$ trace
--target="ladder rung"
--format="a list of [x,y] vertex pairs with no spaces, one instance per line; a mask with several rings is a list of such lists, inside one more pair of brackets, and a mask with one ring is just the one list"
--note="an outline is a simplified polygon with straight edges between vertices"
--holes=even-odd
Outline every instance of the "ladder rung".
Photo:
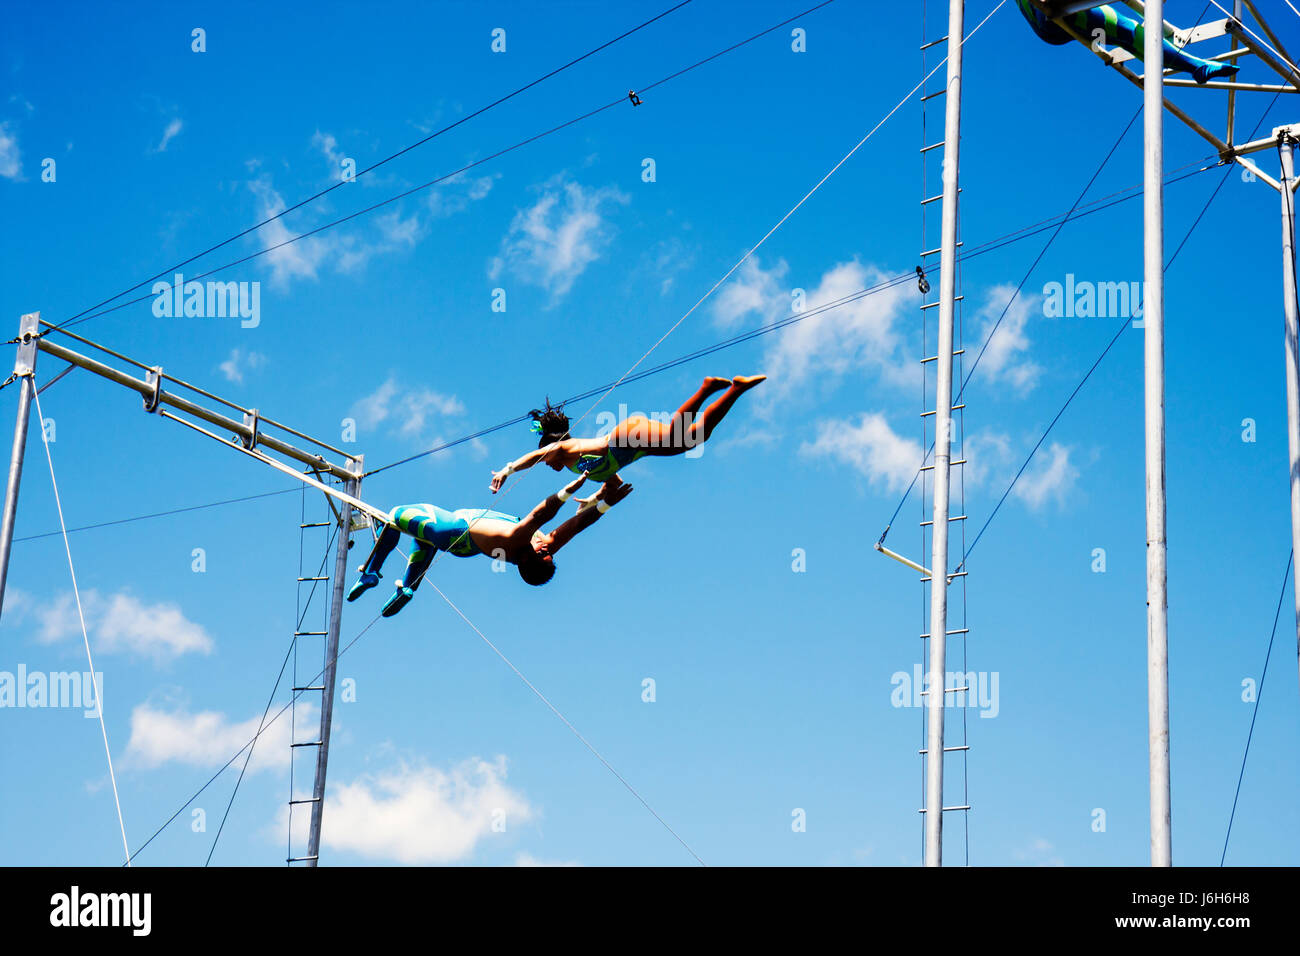
[[331,579],[327,576],[315,576],[311,577],[298,577],[297,582],[308,582],[327,581]]
[[[930,411],[925,411],[921,413],[921,417],[929,417],[934,415],[936,411],[932,410]],[[952,406],[952,411],[962,410],[966,407],[965,403]],[[926,466],[922,470],[933,468],[933,466]],[[959,462],[953,462],[950,464],[956,464]]]
[[941,148],[944,144],[941,140],[940,142],[925,146],[920,149],[920,152],[923,154],[934,149]]
[[[968,462],[964,459],[951,460],[948,466],[953,467],[967,463]],[[932,470],[936,467],[934,465],[922,466],[922,471],[928,470]]]
[[308,691],[322,691],[326,689],[323,685],[309,685],[311,686],[295,687],[291,688],[293,692]]
[[924,44],[919,49],[921,52],[947,41],[948,37],[946,35],[937,39]]
[[295,636],[327,636],[327,631],[308,631],[306,632],[295,632]]
[[[966,751],[970,749],[966,744],[962,746],[950,747],[943,747],[944,752]],[[929,749],[918,750],[918,754],[927,754]]]
[[[920,255],[924,257],[936,254],[941,251],[942,247],[936,247],[929,250],[923,251]],[[964,245],[964,241],[957,241],[956,246],[958,249]]]
[[[938,361],[938,355],[921,359],[922,364]],[[965,354],[965,349],[964,348],[953,351],[952,355],[956,356]]]
[[288,802],[292,805],[299,805],[320,802],[320,798],[311,798],[292,799]]
[[[938,307],[942,303],[939,301],[924,304],[920,307],[922,311]],[[964,300],[964,295],[958,295],[954,297],[954,302],[958,302]],[[954,354],[960,354],[955,352],[954,352]]]
[[[960,515],[958,516],[950,516],[948,520],[953,521],[967,520],[967,515]],[[933,521],[931,520],[920,522],[920,526],[924,527],[933,525]]]
[[[949,630],[945,632],[948,635],[952,635],[965,634],[969,633],[969,628]],[[929,638],[930,634],[927,632],[919,635],[922,639]]]
[[[964,687],[948,688],[943,689],[945,694],[952,693],[964,693],[971,689],[967,686]],[[920,691],[920,696],[928,696],[931,692],[928,690]]]
[[299,862],[318,861],[318,856],[306,856],[304,857],[294,857],[286,858],[287,863]]
[[[957,572],[947,576],[950,578],[955,578],[967,576],[967,572],[963,571],[961,572]],[[929,582],[933,578],[927,576],[920,579],[921,583]]]
[[304,529],[318,527],[327,527],[331,526],[331,522],[314,522],[312,523],[308,523],[300,524],[300,528]]
[[318,747],[322,745],[322,741],[312,741],[310,742],[291,743],[291,748],[308,747]]
[[[972,807],[968,805],[964,805],[960,806],[947,806],[942,808],[942,812],[957,811],[969,811]],[[925,813],[928,811],[924,808],[918,810],[919,813]]]
[[942,95],[946,94],[946,87],[933,93],[925,95],[921,98],[921,102],[924,102]]

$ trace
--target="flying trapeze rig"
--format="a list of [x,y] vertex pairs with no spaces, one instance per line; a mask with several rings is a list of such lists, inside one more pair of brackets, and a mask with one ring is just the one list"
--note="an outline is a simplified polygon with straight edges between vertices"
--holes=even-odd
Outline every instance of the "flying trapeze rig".
[[[1239,164],[1282,195],[1284,324],[1293,543],[1300,545],[1300,389],[1294,261],[1294,143],[1300,140],[1300,124],[1277,126],[1268,138],[1236,141],[1237,97],[1249,93],[1300,94],[1300,74],[1296,62],[1250,0],[1236,0],[1222,18],[1185,30],[1164,22],[1161,1],[1110,6],[1061,0],[1014,0],[1038,37],[1052,44],[1079,42],[1144,93],[1145,113],[1145,314],[1148,583],[1148,653],[1152,865],[1171,864],[1166,623],[1163,374],[1163,110],[1213,145],[1222,162]],[[18,410],[0,534],[0,606],[2,610],[31,405],[38,391],[34,378],[39,352],[138,393],[147,412],[178,423],[327,495],[337,536],[331,575],[300,580],[329,580],[330,599],[323,639],[323,669],[303,690],[320,692],[319,738],[304,745],[316,751],[312,796],[290,801],[311,807],[307,850],[287,861],[314,866],[318,863],[342,608],[352,534],[368,529],[374,534],[380,563],[399,532],[418,534],[425,522],[440,534],[448,531],[433,512],[401,515],[369,505],[360,497],[365,460],[287,426],[46,321],[33,312],[21,318],[13,378],[19,387]],[[933,428],[932,501],[928,548],[917,563],[885,547],[883,534],[876,549],[920,572],[928,593],[928,686],[943,689],[927,699],[924,759],[924,863],[942,863],[944,813],[969,808],[944,804],[944,759],[965,747],[944,747],[944,725],[945,675],[949,584],[965,574],[965,553],[955,569],[949,560],[950,474],[965,458],[953,459],[953,390],[954,318],[960,298],[957,271],[962,52],[965,41],[963,0],[949,0],[947,35],[924,43],[923,49],[947,45],[945,87],[922,100],[944,95],[944,139],[921,149],[942,156],[942,193],[924,200],[924,205],[941,200],[941,243],[921,254],[938,256],[940,288],[935,306],[937,353],[922,360],[934,370]],[[1226,95],[1226,121],[1222,137],[1164,96],[1165,88],[1185,88]],[[592,495],[575,519],[589,525],[618,501]],[[1269,70],[1281,83],[1245,82],[1239,77],[1246,63]],[[1252,155],[1276,150],[1281,171],[1276,179],[1257,166]],[[451,551],[469,533],[470,520],[451,530],[442,550]],[[398,587],[416,584],[429,567],[415,551],[408,565],[418,576]],[[553,497],[563,504],[582,482],[582,476]],[[368,560],[350,598],[374,585],[365,578]],[[1230,48],[1211,54],[1204,45],[1226,37]],[[766,235],[712,289],[716,289],[767,239]],[[1161,84],[1144,82],[1153,69],[1161,74]],[[61,344],[60,335],[96,355]],[[543,433],[541,445],[567,438]],[[1300,641],[1300,592],[1296,604],[1297,637]],[[1143,74],[1132,71],[1133,60],[1147,64]],[[737,389],[738,378],[713,389]],[[517,469],[522,459],[506,466],[504,478]],[[1159,21],[1160,31],[1143,28]]]

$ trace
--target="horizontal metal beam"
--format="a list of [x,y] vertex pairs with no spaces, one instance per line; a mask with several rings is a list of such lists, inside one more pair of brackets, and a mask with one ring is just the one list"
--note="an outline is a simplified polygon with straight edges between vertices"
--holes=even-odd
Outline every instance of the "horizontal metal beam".
[[[327,460],[321,455],[308,452],[253,427],[165,390],[149,381],[141,379],[54,342],[47,334],[34,339],[39,350],[138,393],[146,401],[169,406],[185,414],[232,433],[250,447],[262,446],[281,455],[343,480],[356,477],[355,473],[347,467]],[[258,426],[274,424],[266,419],[258,419]],[[348,465],[354,465],[355,459],[348,457]]]

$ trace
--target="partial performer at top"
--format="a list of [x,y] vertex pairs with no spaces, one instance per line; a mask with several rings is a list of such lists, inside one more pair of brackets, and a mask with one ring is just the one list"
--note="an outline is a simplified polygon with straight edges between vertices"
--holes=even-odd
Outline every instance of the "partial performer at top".
[[[1120,48],[1141,60],[1144,55],[1144,25],[1108,4],[1092,8],[1059,18],[1086,42],[1093,43],[1099,42]],[[1205,83],[1211,79],[1228,78],[1238,73],[1238,67],[1231,63],[1206,60],[1186,53],[1170,42],[1167,33],[1163,43],[1165,69],[1191,74],[1197,83]],[[1074,38],[1030,0],[1016,0],[1018,6],[1039,37],[1049,43],[1059,45],[1071,42]]]

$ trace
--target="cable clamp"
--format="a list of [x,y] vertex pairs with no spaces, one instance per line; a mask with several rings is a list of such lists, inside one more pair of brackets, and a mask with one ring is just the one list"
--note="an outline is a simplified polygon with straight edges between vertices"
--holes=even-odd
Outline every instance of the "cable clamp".
[[156,413],[161,402],[163,375],[161,366],[156,366],[146,371],[146,382],[152,389],[151,393],[143,397],[144,410],[149,413]]
[[635,91],[629,90],[628,97],[633,106],[638,106],[642,104],[642,101]]
[[260,437],[260,416],[257,409],[253,409],[244,413],[244,424],[249,430],[249,436],[241,436],[241,441],[245,448],[254,449],[258,444]]

